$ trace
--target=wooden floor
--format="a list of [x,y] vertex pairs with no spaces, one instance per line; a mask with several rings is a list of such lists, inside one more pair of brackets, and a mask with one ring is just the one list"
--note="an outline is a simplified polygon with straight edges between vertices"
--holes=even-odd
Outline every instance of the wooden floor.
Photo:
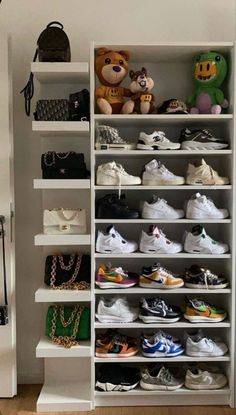
[[[196,407],[138,407],[100,408],[96,409],[92,414],[95,415],[236,415],[236,409],[231,409],[227,407],[202,407],[198,406]],[[41,388],[39,385],[20,385],[18,389],[18,396],[13,399],[0,399],[0,407],[1,415],[36,415],[35,409],[37,397]],[[91,415],[91,413],[91,412],[67,412],[62,415],[87,415]],[[54,412],[49,415],[61,415],[61,413]]]

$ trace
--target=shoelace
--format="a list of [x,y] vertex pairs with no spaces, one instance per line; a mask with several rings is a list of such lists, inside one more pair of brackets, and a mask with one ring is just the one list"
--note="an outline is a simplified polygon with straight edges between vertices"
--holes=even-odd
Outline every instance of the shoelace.
[[118,179],[118,189],[119,199],[121,195],[121,181],[122,175],[124,175],[128,176],[128,174],[125,170],[122,165],[116,163],[113,165],[113,169],[117,175]]
[[164,381],[168,384],[172,383],[173,379],[174,379],[172,375],[167,368],[166,370],[165,368],[165,372],[163,372],[163,376],[162,376]]
[[160,172],[165,174],[170,177],[174,177],[174,174],[167,169],[164,164],[160,164],[159,171],[160,169]]
[[216,209],[216,207],[212,199],[208,198],[204,195],[203,197],[202,195],[202,198],[205,204],[206,203],[209,207],[211,209]]
[[205,271],[204,274],[204,280],[206,288],[209,289],[208,284],[208,280],[213,281],[213,280],[217,280],[218,277],[214,274],[209,271]]

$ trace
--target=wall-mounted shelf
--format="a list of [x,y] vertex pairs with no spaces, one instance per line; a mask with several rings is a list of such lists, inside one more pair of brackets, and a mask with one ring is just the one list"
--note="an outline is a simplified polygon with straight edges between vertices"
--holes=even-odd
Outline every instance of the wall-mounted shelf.
[[40,287],[35,293],[35,302],[44,303],[66,302],[87,302],[91,301],[91,291],[89,290],[80,290],[82,291],[74,290],[60,290],[52,289],[46,286],[44,287]]
[[66,357],[70,358],[75,357],[90,357],[92,352],[92,350],[91,345],[89,341],[81,341],[79,345],[68,348],[54,344],[51,340],[45,337],[41,338],[36,348],[36,357],[39,358],[53,358]]
[[37,246],[60,245],[90,245],[90,235],[76,235],[72,234],[68,235],[55,235],[39,234],[34,236],[34,244]]
[[33,183],[34,189],[86,189],[90,189],[90,180],[74,179],[75,180],[63,179],[34,179]]
[[101,156],[110,157],[114,156],[119,157],[124,157],[136,156],[134,157],[145,156],[149,157],[158,156],[158,157],[165,156],[195,156],[199,155],[210,156],[216,156],[231,155],[233,150],[227,150],[172,150],[151,150],[153,151],[143,150],[95,150],[95,156]]
[[39,82],[48,84],[57,83],[69,84],[88,83],[89,81],[89,64],[86,62],[31,62],[31,71]]
[[67,136],[88,137],[89,133],[89,122],[85,121],[48,121],[32,121],[32,130],[38,133],[42,136],[54,136],[58,137],[62,136]]

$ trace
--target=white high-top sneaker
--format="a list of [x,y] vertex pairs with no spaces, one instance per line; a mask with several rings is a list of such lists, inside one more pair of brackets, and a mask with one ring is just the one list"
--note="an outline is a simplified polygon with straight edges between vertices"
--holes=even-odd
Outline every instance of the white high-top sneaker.
[[187,203],[186,212],[186,218],[193,219],[223,219],[228,217],[229,213],[227,209],[218,209],[215,205],[213,201],[206,196],[199,193],[195,193]]
[[180,147],[180,143],[176,142],[172,142],[166,137],[164,132],[162,131],[155,131],[151,134],[147,134],[143,132],[139,133],[139,138],[137,146],[137,149],[144,150],[164,150],[179,149]]
[[193,227],[191,232],[186,232],[184,247],[185,252],[196,254],[196,253],[209,254],[222,254],[227,253],[229,249],[228,245],[214,240],[208,235],[207,235],[205,230],[202,225],[197,225]]
[[166,168],[161,162],[156,160],[157,159],[154,159],[148,163],[144,166],[144,169],[142,177],[142,184],[145,185],[177,185],[181,185],[185,183],[185,181],[184,177],[177,176],[175,175]]
[[140,242],[140,251],[144,253],[154,253],[173,254],[181,252],[183,249],[183,247],[181,243],[171,241],[167,239],[163,232],[155,226],[151,225],[149,229],[149,233],[142,231]]
[[189,163],[187,171],[186,179],[186,183],[190,185],[225,185],[229,184],[229,178],[219,176],[218,172],[215,171],[211,166],[206,163],[204,159],[200,159],[202,160],[197,161],[193,164]]
[[111,224],[107,229],[105,233],[101,231],[98,231],[98,234],[96,242],[96,251],[102,253],[130,253],[135,252],[138,248],[138,244],[134,241],[128,241],[123,238],[115,228]]
[[96,180],[97,185],[102,185],[106,186],[117,185],[121,186],[124,185],[140,185],[141,181],[140,177],[134,176],[131,175],[127,173],[121,165],[116,163],[117,162],[114,161],[98,166],[97,173],[97,182]]
[[184,217],[184,210],[180,209],[176,209],[169,205],[166,200],[153,196],[153,200],[149,203],[146,201],[143,202],[142,207],[142,218],[151,219],[179,219]]

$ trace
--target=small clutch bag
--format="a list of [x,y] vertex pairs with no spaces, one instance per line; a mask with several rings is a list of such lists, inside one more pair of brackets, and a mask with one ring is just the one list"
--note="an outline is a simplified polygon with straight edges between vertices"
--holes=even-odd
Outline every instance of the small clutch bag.
[[66,153],[59,153],[52,151],[42,154],[41,159],[41,166],[43,179],[85,179],[89,178],[89,173],[86,167],[83,154],[70,151]]
[[56,208],[51,210],[44,210],[43,221],[43,228],[44,234],[86,234],[86,213],[85,209],[70,209]]
[[48,100],[44,99],[46,100],[38,100],[36,104],[36,110],[34,114],[34,117],[36,121],[68,121],[69,119],[69,101],[66,99],[52,99]]

